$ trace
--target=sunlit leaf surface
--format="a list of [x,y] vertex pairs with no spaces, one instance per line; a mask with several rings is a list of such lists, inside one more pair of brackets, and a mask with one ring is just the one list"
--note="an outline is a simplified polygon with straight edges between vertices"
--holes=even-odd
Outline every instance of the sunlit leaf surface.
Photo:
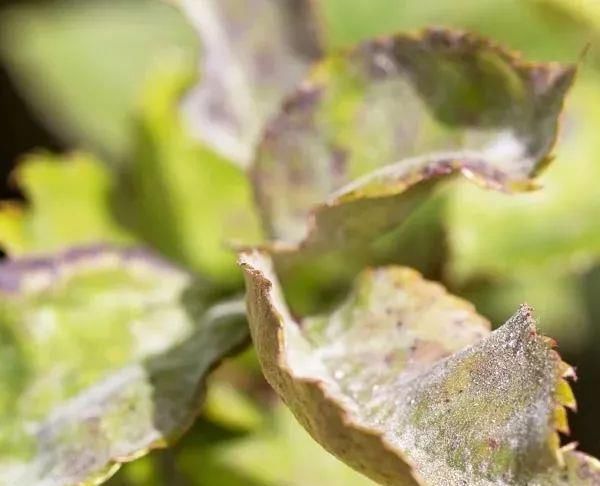
[[600,470],[595,459],[559,448],[558,431],[568,432],[565,407],[575,407],[574,397],[565,379],[573,370],[561,360],[547,339],[537,334],[530,308],[522,307],[505,325],[491,333],[488,324],[468,303],[450,295],[440,285],[423,280],[416,272],[397,266],[368,271],[359,277],[348,300],[332,313],[296,321],[289,313],[268,257],[256,252],[242,255],[241,264],[245,271],[248,288],[247,302],[252,335],[266,378],[315,439],[354,468],[382,484],[395,485],[423,484],[432,485],[553,485],[596,484],[600,479]]
[[221,304],[208,308],[205,285],[146,251],[137,249],[121,250],[104,247],[79,247],[49,258],[32,258],[5,262],[0,267],[0,370],[2,388],[0,403],[0,485],[71,486],[82,484],[99,484],[124,462],[132,460],[151,449],[168,445],[191,425],[202,401],[204,377],[221,359],[241,345],[248,336],[242,308],[238,303]]

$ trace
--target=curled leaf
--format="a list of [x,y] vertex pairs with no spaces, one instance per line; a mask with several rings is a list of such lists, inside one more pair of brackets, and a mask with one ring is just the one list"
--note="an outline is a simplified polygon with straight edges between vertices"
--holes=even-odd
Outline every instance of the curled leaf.
[[248,336],[240,304],[223,304],[208,308],[203,284],[145,250],[102,247],[78,247],[49,258],[32,258],[3,263],[0,267],[0,373],[3,378],[0,405],[0,485],[63,486],[100,484],[124,462],[132,460],[157,447],[163,447],[175,440],[194,420],[203,397],[203,383],[208,372],[225,356],[241,345]]
[[241,261],[247,279],[247,303],[251,332],[266,378],[306,429],[324,447],[357,470],[385,485],[557,485],[596,484],[600,478],[595,459],[559,447],[558,431],[566,431],[565,406],[574,407],[573,397],[565,378],[572,375],[572,369],[562,361],[547,339],[537,334],[530,308],[523,306],[504,326],[491,333],[487,321],[478,315],[470,304],[449,294],[439,285],[422,279],[416,272],[402,267],[389,267],[368,271],[359,277],[348,300],[330,314],[307,318],[299,322],[292,317],[284,301],[269,258],[258,252],[242,254]]
[[308,66],[320,52],[316,29],[316,19],[309,0],[178,0],[199,34],[203,43],[201,80],[184,102],[183,109],[198,137],[221,154],[243,165],[250,161],[260,134],[267,119],[275,113],[284,96],[305,76]]
[[535,187],[532,178],[546,165],[557,131],[557,121],[565,95],[574,77],[574,67],[555,64],[530,64],[494,44],[471,34],[445,30],[428,30],[417,36],[398,35],[365,42],[346,54],[331,56],[316,66],[310,76],[288,100],[279,115],[270,122],[258,150],[252,171],[258,201],[270,236],[279,243],[278,247],[334,247],[368,239],[398,225],[427,192],[419,182],[432,181],[445,174],[459,172],[487,187],[505,191],[527,190]]

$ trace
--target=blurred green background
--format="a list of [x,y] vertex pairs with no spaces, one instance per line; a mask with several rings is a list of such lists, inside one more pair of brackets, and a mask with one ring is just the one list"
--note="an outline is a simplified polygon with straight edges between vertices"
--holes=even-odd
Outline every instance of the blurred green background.
[[[330,49],[345,46],[370,36],[433,25],[453,26],[479,32],[523,53],[528,60],[579,62],[581,67],[576,86],[568,100],[555,161],[541,179],[544,188],[541,192],[510,197],[484,191],[466,183],[452,183],[442,191],[443,205],[432,217],[443,218],[449,253],[435,276],[457,293],[467,297],[498,326],[524,301],[535,306],[543,332],[556,338],[566,360],[576,366],[580,380],[574,385],[580,411],[571,417],[573,433],[584,451],[600,456],[600,425],[594,413],[600,408],[600,146],[600,3],[596,0],[315,0],[320,7]],[[7,176],[23,154],[42,148],[54,151],[87,150],[113,170],[123,170],[140,156],[140,123],[148,120],[148,88],[176,59],[193,64],[199,47],[193,30],[175,8],[159,0],[5,0],[0,3],[0,154],[3,199],[24,197]],[[125,466],[111,481],[112,485],[227,486],[283,486],[371,484],[316,447],[278,402],[262,379],[251,351],[223,366],[213,378],[202,419],[178,446]],[[158,152],[167,162],[178,149],[167,144]],[[204,157],[201,151],[185,157]]]

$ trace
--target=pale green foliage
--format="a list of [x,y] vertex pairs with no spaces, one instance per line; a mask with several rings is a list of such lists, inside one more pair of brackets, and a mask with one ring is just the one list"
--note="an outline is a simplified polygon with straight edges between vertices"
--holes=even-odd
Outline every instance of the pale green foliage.
[[153,245],[166,255],[216,280],[231,283],[239,280],[239,273],[235,265],[235,256],[229,245],[236,241],[255,242],[260,239],[260,225],[253,209],[250,183],[243,170],[211,152],[193,140],[178,116],[178,104],[182,94],[194,78],[185,59],[168,60],[144,90],[138,114],[138,142],[134,160],[125,170],[120,206],[128,225],[136,230],[143,240]]
[[[576,405],[566,378],[572,371],[538,332],[526,306],[497,331],[467,303],[400,264],[418,267],[459,287],[495,314],[506,315],[525,294],[550,303],[541,313],[545,322],[585,321],[575,279],[551,280],[552,271],[586,268],[597,259],[595,174],[586,161],[594,155],[595,89],[590,77],[567,113],[562,158],[572,157],[578,169],[562,162],[547,179],[549,191],[508,197],[467,184],[446,188],[447,175],[460,174],[486,188],[518,193],[538,186],[534,179],[549,162],[565,95],[575,77],[572,64],[533,64],[479,36],[444,29],[380,37],[314,62],[320,51],[409,25],[429,23],[471,24],[510,40],[549,39],[532,47],[536,55],[573,59],[573,48],[586,33],[573,28],[566,41],[534,17],[540,2],[467,0],[461,3],[323,0],[314,11],[307,0],[176,0],[192,24],[185,27],[176,8],[150,0],[129,1],[95,0],[82,4],[60,0],[56,9],[47,5],[16,7],[1,17],[0,53],[52,129],[103,154],[104,161],[83,153],[60,157],[41,153],[26,159],[14,176],[29,202],[4,204],[0,211],[0,242],[12,257],[25,258],[0,266],[0,484],[34,486],[100,484],[121,465],[159,447],[169,445],[191,426],[204,399],[203,385],[209,369],[245,342],[247,328],[240,320],[239,303],[214,303],[243,286],[232,246],[242,244],[251,331],[263,373],[300,422],[319,443],[360,472],[385,485],[596,485],[600,479],[598,461],[559,444],[558,432],[568,432],[565,408]],[[201,419],[180,447],[134,462],[113,485],[208,484],[256,486],[372,483],[318,448],[258,381],[258,366],[249,355],[219,371],[212,381]],[[188,274],[157,257],[130,249],[141,241],[195,273]],[[519,13],[530,26],[524,34],[499,27]],[[203,45],[197,61],[191,53],[193,24]],[[121,245],[98,248],[77,246],[97,241]],[[340,305],[330,300],[349,291]],[[469,286],[484,275],[488,284]],[[269,240],[261,242],[261,222]]]
[[4,387],[0,404],[0,484],[64,486],[76,484],[97,484],[113,474],[121,462],[131,460],[153,448],[166,446],[190,426],[202,398],[202,383],[206,374],[218,361],[246,339],[247,333],[239,304],[208,309],[204,285],[146,251],[88,247],[76,248],[48,259],[27,259],[3,264],[0,268],[0,321],[2,360],[0,367]]

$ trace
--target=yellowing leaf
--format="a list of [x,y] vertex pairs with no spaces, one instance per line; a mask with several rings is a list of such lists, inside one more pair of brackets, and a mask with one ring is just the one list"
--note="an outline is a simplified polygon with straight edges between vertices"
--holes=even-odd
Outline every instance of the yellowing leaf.
[[139,249],[124,250],[107,247],[79,247],[47,258],[32,258],[7,262],[0,265],[0,371],[2,377],[0,398],[0,485],[65,486],[100,484],[123,463],[134,459],[157,447],[164,447],[179,437],[193,422],[203,398],[203,385],[206,375],[222,358],[236,349],[248,338],[242,308],[236,303],[221,304],[208,308],[205,285],[150,253]]
[[262,129],[269,117],[275,114],[283,98],[306,74],[309,64],[320,52],[315,23],[310,0],[177,0],[200,35],[202,43],[200,82],[184,102],[184,110],[198,138],[221,154],[245,166],[250,161]]
[[559,450],[558,429],[564,429],[563,415],[556,410],[574,404],[564,377],[572,372],[546,340],[537,334],[530,308],[522,307],[503,327],[491,333],[487,321],[476,314],[471,304],[450,295],[440,285],[423,280],[416,272],[397,266],[368,271],[359,278],[349,299],[332,313],[297,321],[290,315],[268,257],[256,252],[242,255],[240,260],[246,276],[248,313],[252,336],[267,380],[315,440],[357,470],[384,485],[562,485],[591,484],[600,481],[600,473],[595,460],[569,450]]

